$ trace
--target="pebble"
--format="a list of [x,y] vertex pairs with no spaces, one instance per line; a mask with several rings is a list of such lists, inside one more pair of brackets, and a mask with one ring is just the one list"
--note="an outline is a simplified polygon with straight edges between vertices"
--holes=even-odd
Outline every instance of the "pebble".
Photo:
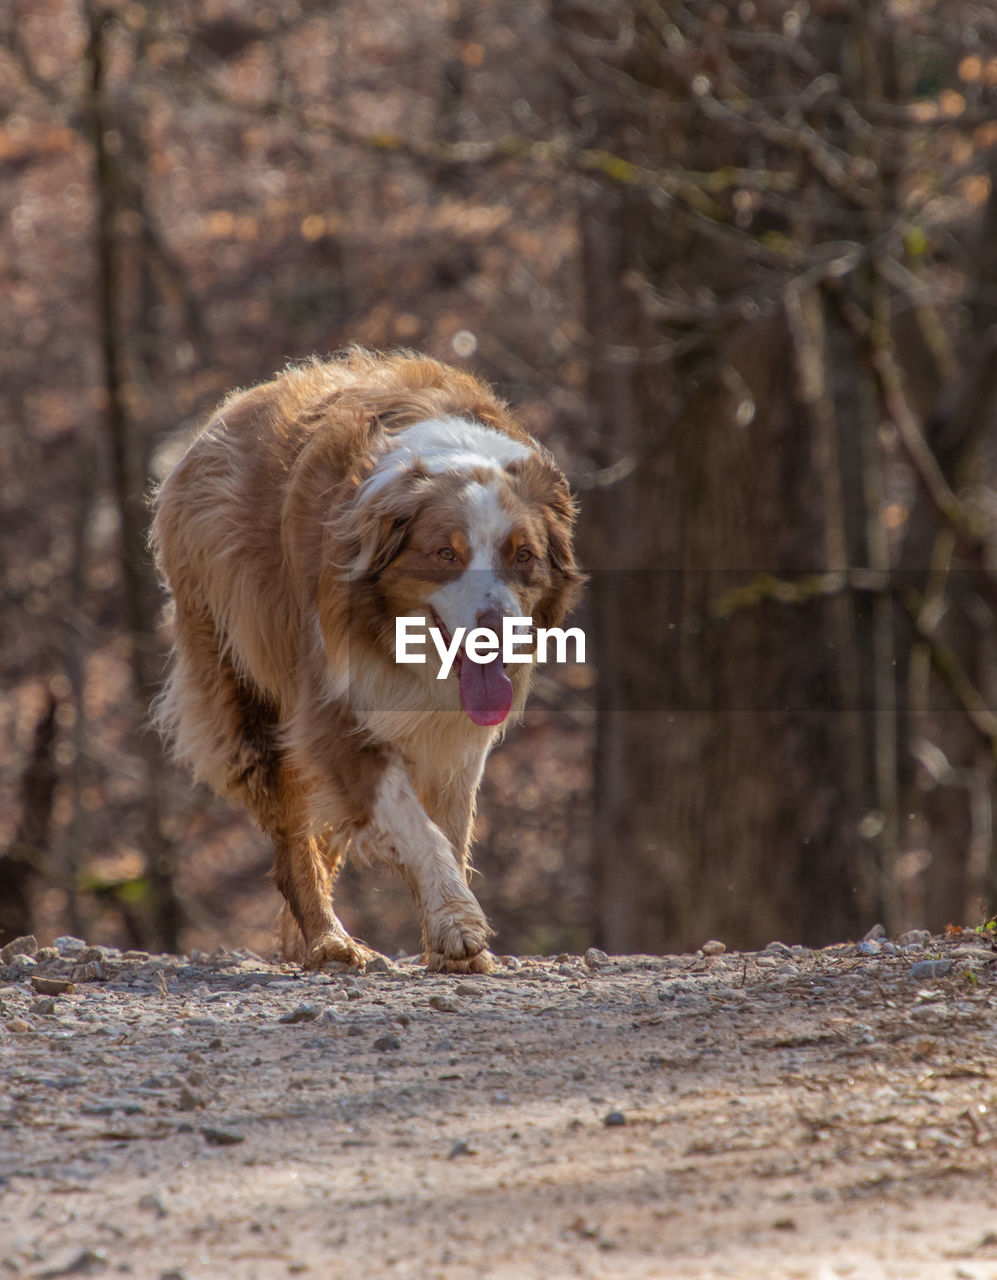
[[858,945],[858,950],[860,954],[870,956],[876,956],[882,954],[882,944],[878,941],[874,939],[864,938]]
[[55,939],[53,945],[62,957],[75,958],[87,945],[86,941],[71,935],[61,935]]
[[603,1117],[602,1123],[606,1127],[620,1127],[626,1125],[626,1120],[625,1115],[620,1111],[616,1110],[612,1110]]
[[43,995],[67,995],[75,992],[75,984],[68,980],[43,977],[32,975],[31,984],[35,991]]
[[78,962],[82,964],[90,962],[98,962],[107,959],[111,950],[99,945],[86,945],[75,957]]
[[919,944],[923,946],[929,942],[931,937],[929,931],[922,929],[914,929],[901,934],[897,939],[899,946],[908,946],[912,944]]
[[468,1141],[464,1139],[457,1139],[451,1148],[448,1158],[452,1159],[463,1156],[470,1156],[475,1154]]
[[789,956],[793,954],[792,948],[786,944],[780,941],[772,941],[764,948],[764,952],[770,955]]
[[138,1207],[141,1209],[153,1212],[157,1218],[163,1218],[168,1216],[168,1211],[159,1196],[152,1193],[146,1193],[139,1198]]
[[42,1274],[49,1276],[68,1276],[80,1274],[87,1275],[106,1270],[108,1263],[107,1253],[102,1249],[95,1250],[85,1249],[64,1265],[47,1271]]
[[381,1052],[396,1051],[401,1049],[401,1042],[399,1038],[392,1034],[379,1036],[373,1043],[373,1048]]
[[17,953],[12,955],[7,963],[10,967],[23,973],[29,972],[37,967],[37,963],[35,959],[26,953]]
[[283,1024],[293,1024],[316,1021],[320,1011],[316,1006],[308,1004],[301,1004],[291,1011],[281,1016],[278,1021]]
[[907,976],[912,980],[921,980],[927,978],[936,978],[945,977],[951,971],[952,961],[948,959],[933,959],[920,961],[913,964]]
[[0,959],[6,964],[12,963],[15,957],[22,956],[34,957],[40,948],[38,942],[34,935],[25,935],[14,939],[0,949]]
[[591,947],[586,950],[583,959],[584,963],[588,968],[597,969],[604,967],[610,963],[610,958],[606,952],[596,947]]
[[219,1128],[211,1126],[206,1126],[201,1128],[201,1133],[208,1145],[222,1146],[239,1144],[245,1140],[243,1135],[234,1131]]
[[887,937],[885,928],[880,922],[871,927],[861,940],[864,942],[876,942],[881,941]]
[[726,944],[718,940],[709,940],[703,944],[701,949],[705,957],[714,957],[723,955],[726,951]]
[[447,996],[431,996],[428,1002],[430,1007],[440,1012],[455,1013],[458,1011],[458,1006],[456,1001]]

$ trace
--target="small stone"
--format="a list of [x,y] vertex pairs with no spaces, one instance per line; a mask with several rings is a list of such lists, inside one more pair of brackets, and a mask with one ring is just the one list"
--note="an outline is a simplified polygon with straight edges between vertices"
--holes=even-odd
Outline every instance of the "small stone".
[[870,928],[864,936],[862,941],[882,941],[887,935],[883,924],[877,923]]
[[469,1143],[463,1139],[457,1139],[451,1148],[448,1158],[452,1159],[464,1156],[470,1156],[475,1154]]
[[509,969],[514,971],[522,968],[522,961],[515,956],[508,955],[500,957],[504,966]]
[[75,984],[69,980],[49,978],[38,976],[32,976],[31,984],[36,992],[43,995],[68,995],[75,992]]
[[308,1004],[301,1004],[291,1011],[283,1015],[279,1018],[279,1022],[283,1024],[294,1024],[314,1021],[318,1016],[320,1011],[316,1006]]
[[22,1018],[12,1018],[6,1024],[9,1031],[16,1033],[24,1033],[32,1030],[31,1024]]
[[453,1013],[458,1012],[458,1006],[455,1000],[447,996],[431,996],[428,1002],[430,1007],[440,1012]]
[[189,1111],[198,1109],[204,1105],[203,1099],[190,1088],[186,1085],[182,1085],[179,1094],[177,1105],[177,1109],[181,1111]]
[[32,1002],[30,1009],[30,1013],[41,1016],[54,1016],[56,1009],[55,1001],[50,997],[42,997]]
[[33,959],[39,950],[38,940],[33,935],[25,935],[14,939],[5,945],[0,951],[0,959],[6,964],[10,964],[16,956],[27,956]]
[[50,1276],[60,1276],[87,1275],[106,1270],[107,1264],[107,1253],[101,1249],[95,1250],[85,1249],[70,1261],[63,1265],[42,1274]]
[[156,1195],[151,1193],[147,1193],[140,1197],[138,1204],[139,1208],[154,1213],[157,1218],[163,1218],[168,1216],[168,1211],[165,1207],[161,1199]]
[[92,1102],[82,1104],[79,1109],[81,1115],[103,1117],[114,1115],[117,1111],[127,1116],[144,1114],[144,1107],[139,1103],[120,1098],[111,1097],[96,1100]]
[[718,940],[709,940],[703,944],[701,949],[705,957],[715,957],[723,955],[726,951],[726,944]]
[[37,961],[32,957],[25,953],[18,953],[13,955],[7,963],[10,967],[23,973],[27,973],[33,970],[37,967]]
[[912,980],[921,980],[929,978],[938,978],[945,977],[951,971],[952,961],[948,959],[931,959],[914,963],[909,972],[908,977]]
[[905,947],[915,944],[922,946],[922,947],[930,941],[931,935],[928,930],[920,929],[913,929],[904,933],[897,938],[898,945]]
[[876,956],[882,954],[882,945],[878,940],[864,938],[858,945],[858,950],[860,954],[868,956]]
[[624,1114],[618,1110],[613,1110],[604,1115],[602,1124],[606,1127],[620,1127],[626,1125],[626,1119]]
[[373,1044],[374,1049],[383,1052],[396,1051],[401,1049],[401,1042],[399,1038],[392,1034],[389,1034],[378,1037]]
[[59,960],[60,956],[58,951],[55,947],[47,946],[39,949],[34,958],[39,965],[47,965]]
[[792,955],[792,948],[780,941],[772,941],[764,948],[764,952],[770,955],[783,956],[788,956]]
[[346,1035],[350,1037],[356,1037],[363,1036],[365,1033],[364,1027],[357,1023],[351,1023],[348,1027]]
[[232,1131],[209,1126],[201,1128],[202,1135],[209,1145],[222,1146],[235,1145],[244,1141],[244,1135]]
[[343,1016],[330,1007],[326,1007],[320,1012],[315,1020],[317,1026],[326,1027],[340,1025],[344,1022]]
[[367,974],[372,974],[385,973],[389,974],[395,972],[395,968],[385,956],[379,954],[375,954],[366,961],[365,969]]
[[96,945],[90,945],[84,947],[75,958],[79,963],[84,964],[90,962],[98,962],[106,959],[108,955],[108,949],[102,946]]
[[78,964],[73,970],[73,980],[77,982],[92,982],[100,980],[104,977],[104,971],[102,965],[97,961],[91,961]]
[[588,968],[597,969],[604,967],[610,963],[610,958],[606,952],[596,947],[589,947],[586,951],[583,958],[584,963]]
[[55,939],[53,945],[62,957],[75,958],[87,945],[84,940],[71,935],[61,935]]
[[459,982],[455,988],[455,994],[459,996],[468,996],[477,997],[483,994],[481,987],[475,984],[464,982]]

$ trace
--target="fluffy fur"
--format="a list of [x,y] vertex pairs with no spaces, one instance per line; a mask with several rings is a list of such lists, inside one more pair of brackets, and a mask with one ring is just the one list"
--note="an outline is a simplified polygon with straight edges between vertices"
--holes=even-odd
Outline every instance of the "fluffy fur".
[[362,966],[371,953],[348,933],[333,911],[333,878],[348,849],[395,868],[409,884],[420,917],[427,965],[440,970],[487,971],[489,926],[467,883],[475,795],[488,753],[506,716],[520,713],[527,695],[532,664],[472,670],[465,659],[442,681],[430,642],[426,665],[402,665],[394,659],[395,617],[418,615],[452,633],[457,626],[500,626],[503,614],[531,617],[537,625],[559,626],[579,589],[570,540],[575,511],[566,480],[551,456],[527,436],[483,382],[427,358],[351,351],[340,358],[292,368],[265,384],[233,394],[222,404],[158,492],[152,538],[158,566],[173,599],[171,668],[157,707],[158,725],[197,778],[244,804],[275,843],[274,879],[285,900],[279,925],[285,955],[311,968],[333,960]]

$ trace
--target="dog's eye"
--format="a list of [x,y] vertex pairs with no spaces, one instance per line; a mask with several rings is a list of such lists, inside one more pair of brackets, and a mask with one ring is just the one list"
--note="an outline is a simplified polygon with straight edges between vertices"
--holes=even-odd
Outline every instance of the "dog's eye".
[[522,564],[526,564],[534,558],[533,552],[528,548],[524,546],[519,548],[516,554],[516,562]]
[[450,563],[455,562],[457,558],[456,553],[453,548],[449,546],[445,546],[438,551],[438,556],[443,560]]

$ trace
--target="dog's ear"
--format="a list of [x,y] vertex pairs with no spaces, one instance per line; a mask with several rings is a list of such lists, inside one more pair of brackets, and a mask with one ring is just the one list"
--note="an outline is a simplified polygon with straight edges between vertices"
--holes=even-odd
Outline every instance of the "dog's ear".
[[572,544],[572,534],[577,512],[577,506],[566,477],[552,456],[547,451],[537,448],[526,458],[513,463],[506,469],[513,475],[524,498],[543,516],[547,538],[547,554],[552,571],[550,584],[533,611],[536,624],[542,626],[560,626],[564,618],[578,600],[585,578],[575,562]]
[[381,573],[404,549],[413,523],[423,503],[431,481],[427,473],[415,466],[379,486],[370,487],[368,481],[369,471],[353,477],[345,492],[341,491],[336,495],[337,512],[327,525],[326,559],[340,569],[348,571],[353,577],[373,577]]
[[551,587],[537,607],[536,620],[541,625],[559,625],[566,614],[578,599],[585,577],[579,570],[574,558],[572,543],[573,528],[577,513],[577,505],[564,474],[552,456],[545,450],[536,449],[526,458],[512,463],[507,469],[516,479],[520,489],[527,501],[543,514],[547,536],[547,554],[554,572]]
[[367,562],[363,571],[370,575],[376,575],[383,571],[404,549],[414,517],[414,513],[382,516],[379,521],[379,535],[366,557]]

